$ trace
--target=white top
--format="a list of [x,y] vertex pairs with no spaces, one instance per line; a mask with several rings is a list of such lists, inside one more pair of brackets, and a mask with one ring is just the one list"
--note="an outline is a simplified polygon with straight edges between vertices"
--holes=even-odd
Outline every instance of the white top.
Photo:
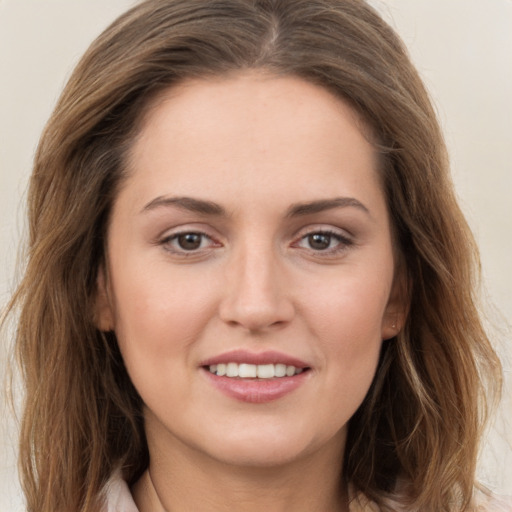
[[105,512],[139,512],[134,502],[127,484],[117,473],[111,479],[105,488],[106,500],[106,507]]
[[[106,496],[106,508],[104,512],[139,512],[137,507],[134,502],[131,494],[126,482],[116,474],[112,478],[107,485],[105,490]],[[479,497],[476,512],[512,512],[512,496],[508,499],[488,496],[482,493]],[[350,503],[349,512],[379,512],[378,507],[373,503],[368,502],[362,505],[359,501],[355,500]]]

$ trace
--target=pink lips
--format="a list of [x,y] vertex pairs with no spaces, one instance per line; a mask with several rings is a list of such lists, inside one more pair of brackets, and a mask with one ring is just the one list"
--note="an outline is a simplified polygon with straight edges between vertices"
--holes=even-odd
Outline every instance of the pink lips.
[[258,365],[269,364],[282,364],[294,366],[297,368],[304,368],[308,367],[307,363],[301,360],[276,351],[268,351],[257,353],[241,350],[234,350],[206,360],[201,362],[200,366],[207,366],[224,363],[225,364],[232,362],[240,364],[245,363]]
[[310,372],[306,371],[290,377],[282,377],[267,379],[250,379],[232,378],[224,376],[218,376],[210,372],[207,367],[213,365],[219,364],[236,363],[240,364],[244,363],[257,365],[272,364],[282,364],[294,366],[299,369],[308,369],[308,365],[299,359],[274,351],[255,353],[242,350],[236,350],[205,360],[200,365],[209,382],[217,389],[230,398],[249,403],[264,403],[279,399],[294,391],[309,378]]

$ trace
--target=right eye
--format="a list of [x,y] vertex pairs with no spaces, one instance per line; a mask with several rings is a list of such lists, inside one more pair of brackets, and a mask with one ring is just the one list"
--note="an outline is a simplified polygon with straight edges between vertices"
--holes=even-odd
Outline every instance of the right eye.
[[182,254],[199,252],[202,250],[213,247],[217,245],[209,236],[200,232],[188,231],[173,234],[164,238],[161,243],[168,251],[175,253],[182,253]]

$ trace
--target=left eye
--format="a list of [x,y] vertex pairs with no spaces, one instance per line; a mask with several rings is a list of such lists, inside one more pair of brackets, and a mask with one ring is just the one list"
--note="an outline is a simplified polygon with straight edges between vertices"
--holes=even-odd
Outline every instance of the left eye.
[[336,233],[326,232],[313,232],[301,238],[297,245],[302,248],[309,249],[315,251],[327,251],[350,245],[350,241],[344,237]]
[[175,234],[165,239],[163,243],[168,246],[171,250],[179,252],[190,252],[205,248],[208,245],[212,243],[212,241],[207,235],[197,232],[184,232]]

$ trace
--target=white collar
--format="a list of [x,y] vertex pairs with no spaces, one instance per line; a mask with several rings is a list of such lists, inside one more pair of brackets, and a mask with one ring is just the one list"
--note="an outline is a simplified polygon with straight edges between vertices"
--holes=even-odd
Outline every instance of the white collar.
[[122,478],[120,472],[116,471],[111,477],[104,490],[106,509],[105,507],[104,512],[139,512],[126,482]]

